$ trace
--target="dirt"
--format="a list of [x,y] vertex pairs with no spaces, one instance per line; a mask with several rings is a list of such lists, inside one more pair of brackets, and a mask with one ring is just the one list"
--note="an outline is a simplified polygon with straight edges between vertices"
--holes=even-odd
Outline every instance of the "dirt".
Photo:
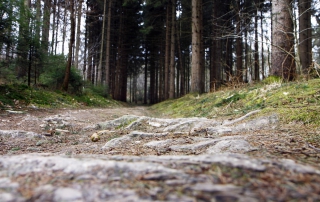
[[[246,117],[236,120],[178,119],[164,119],[150,118],[155,114],[147,107],[120,107],[122,108],[50,109],[41,109],[29,108],[0,111],[0,131],[19,131],[12,135],[0,135],[0,201],[320,201],[320,179],[319,152],[316,145],[306,142],[305,136],[312,132],[305,126],[297,124],[281,125],[276,121],[269,121],[275,116],[250,121]],[[217,147],[210,153],[208,148],[218,145],[215,140],[228,143],[239,138],[251,147],[243,148],[218,152]],[[100,139],[94,143],[90,138],[94,133],[98,134]],[[183,129],[186,122],[190,122],[190,129]],[[134,119],[124,115],[135,115]],[[180,129],[168,130],[174,126]],[[29,134],[20,131],[34,132]]]
[[[32,138],[9,138],[7,142],[3,136],[0,146],[0,154],[21,154],[33,152],[57,153],[70,152],[71,148],[77,153],[100,153],[102,152],[83,150],[80,148],[88,146],[85,143],[91,144],[90,136],[97,130],[93,129],[83,130],[84,127],[93,126],[97,123],[115,119],[121,117],[121,116],[130,114],[140,116],[150,115],[150,113],[147,107],[123,107],[121,108],[99,108],[81,109],[77,110],[73,109],[36,109],[30,108],[1,111],[0,116],[0,130],[16,130],[31,131],[36,133],[45,135],[45,139],[43,144],[39,145],[42,139]],[[65,130],[70,131],[67,134],[55,132],[55,126],[42,128],[40,126],[46,123],[45,119],[52,116],[63,117],[68,120],[68,125],[61,127]],[[94,143],[99,147],[106,143],[103,138],[101,141]],[[79,144],[81,140],[81,145]]]

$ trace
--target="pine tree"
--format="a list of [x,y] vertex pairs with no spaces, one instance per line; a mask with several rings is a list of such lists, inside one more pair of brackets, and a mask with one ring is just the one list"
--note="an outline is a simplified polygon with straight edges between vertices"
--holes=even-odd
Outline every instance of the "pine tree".
[[294,80],[296,71],[295,65],[294,54],[295,56],[294,50],[293,21],[291,16],[292,10],[291,0],[272,0],[272,56],[271,60],[272,64],[271,71],[271,75],[277,76],[287,81]]

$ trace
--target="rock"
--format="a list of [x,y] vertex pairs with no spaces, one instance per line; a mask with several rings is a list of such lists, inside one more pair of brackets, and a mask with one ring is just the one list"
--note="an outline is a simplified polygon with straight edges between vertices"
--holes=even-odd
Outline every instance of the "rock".
[[179,152],[186,151],[191,151],[193,152],[201,150],[213,145],[217,144],[219,142],[225,140],[240,139],[243,137],[239,136],[228,136],[224,137],[213,139],[208,138],[196,143],[191,144],[179,145],[174,145],[170,147],[171,150],[176,151],[181,151]]
[[32,138],[36,137],[38,138],[42,138],[42,135],[37,133],[27,131],[17,130],[0,130],[0,136],[15,138]]
[[278,163],[277,164],[282,167],[293,172],[296,172],[306,174],[320,174],[320,170],[317,170],[310,166],[298,164],[293,160],[289,159],[280,159]]
[[96,133],[92,134],[90,138],[92,142],[96,142],[100,140],[100,136]]
[[[104,201],[121,202],[131,201],[135,202],[154,201],[224,201],[255,202],[261,200],[271,200],[275,198],[261,198],[266,190],[267,195],[277,189],[283,194],[291,197],[293,192],[297,192],[297,200],[304,199],[311,190],[310,198],[317,202],[319,190],[316,183],[320,179],[315,175],[320,175],[319,169],[303,165],[287,159],[270,159],[256,158],[243,153],[255,150],[249,143],[246,131],[274,128],[279,124],[277,115],[257,118],[246,122],[247,117],[257,112],[252,112],[238,119],[224,122],[203,118],[165,119],[127,115],[119,118],[83,128],[78,136],[74,136],[77,145],[68,144],[63,150],[56,153],[30,153],[19,155],[0,155],[0,201]],[[72,116],[66,115],[48,117],[45,122],[53,126],[58,126],[67,122],[71,124]],[[26,131],[8,131],[0,130],[0,137],[38,137]],[[279,181],[275,183],[283,182],[277,171],[285,173],[289,184],[279,187],[268,186],[277,184],[271,182],[273,176]],[[100,136],[117,137],[105,143],[101,150],[101,143],[88,142],[88,134],[92,134],[92,141],[98,141]],[[38,146],[50,146],[42,144],[59,138],[59,136],[50,136],[36,142]],[[29,147],[25,150],[32,152],[42,152],[46,147]],[[7,138],[3,138],[0,146],[7,145]],[[299,176],[298,186],[294,185],[295,176]],[[136,156],[123,155],[126,153],[131,154],[138,151]],[[81,133],[91,129],[92,133]],[[306,173],[306,182],[302,182],[303,178]],[[69,133],[69,131],[60,130],[60,132]],[[311,173],[315,180],[310,180]],[[300,192],[295,190],[302,188]]]
[[210,135],[219,135],[223,134],[230,133],[232,132],[232,128],[230,127],[222,126],[219,126],[215,127],[208,127],[207,130],[207,134]]
[[0,201],[7,202],[21,202],[26,200],[23,199],[18,197],[14,194],[10,193],[0,193]]
[[23,114],[26,112],[22,111],[17,111],[9,110],[5,110],[9,113],[14,114]]
[[257,150],[257,148],[253,148],[246,140],[240,139],[236,139],[232,140],[232,139],[230,140],[224,140],[220,141],[216,144],[215,145],[208,148],[206,152],[206,153],[210,154],[219,153],[245,153],[250,151]]
[[219,192],[223,192],[231,194],[240,194],[238,193],[242,192],[242,188],[231,184],[224,184],[222,185],[205,182],[206,183],[198,183],[191,187],[192,190],[208,192],[215,192],[215,193]]
[[105,122],[98,123],[96,128],[99,129],[105,130],[108,129],[114,129],[118,127],[124,126],[125,127],[139,118],[141,117],[137,116],[131,115],[126,115],[117,119]]
[[117,138],[115,138],[106,143],[102,148],[104,150],[108,150],[120,147],[128,147],[130,143],[134,143],[133,140],[139,140],[147,138],[158,137],[164,137],[168,135],[168,133],[149,133],[138,131],[133,131],[127,135]]
[[58,202],[62,201],[67,202],[71,201],[74,202],[78,202],[83,201],[82,193],[78,190],[71,188],[65,187],[61,187],[54,191],[54,198],[53,196],[54,201]]
[[143,145],[143,146],[151,148],[162,148],[170,145],[173,141],[172,139],[166,139],[168,140],[153,141],[147,143]]

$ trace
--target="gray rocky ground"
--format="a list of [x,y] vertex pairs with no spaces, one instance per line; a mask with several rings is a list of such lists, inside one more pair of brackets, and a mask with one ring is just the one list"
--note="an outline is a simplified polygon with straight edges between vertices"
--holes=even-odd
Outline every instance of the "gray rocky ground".
[[279,126],[279,118],[276,113],[266,116],[255,116],[259,111],[253,111],[239,118],[231,120],[217,120],[202,118],[184,118],[174,119],[153,117],[151,112],[142,106],[134,108],[66,110],[42,110],[6,111],[1,113],[0,122],[0,201],[192,201],[320,201],[320,170],[318,165],[319,153],[313,148],[308,147],[300,136],[298,126]]

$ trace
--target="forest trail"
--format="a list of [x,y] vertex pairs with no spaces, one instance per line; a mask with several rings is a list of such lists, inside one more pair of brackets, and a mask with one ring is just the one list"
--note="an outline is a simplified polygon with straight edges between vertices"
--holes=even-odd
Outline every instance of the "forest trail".
[[304,130],[296,125],[280,126],[278,114],[251,118],[259,111],[253,111],[237,119],[229,120],[198,118],[187,118],[153,117],[154,113],[147,107],[121,107],[123,108],[85,109],[61,109],[57,110],[31,109],[21,111],[4,111],[0,115],[0,201],[191,201],[288,201],[292,200],[303,201],[320,201],[320,180],[319,151],[306,143],[299,135],[299,130]]

